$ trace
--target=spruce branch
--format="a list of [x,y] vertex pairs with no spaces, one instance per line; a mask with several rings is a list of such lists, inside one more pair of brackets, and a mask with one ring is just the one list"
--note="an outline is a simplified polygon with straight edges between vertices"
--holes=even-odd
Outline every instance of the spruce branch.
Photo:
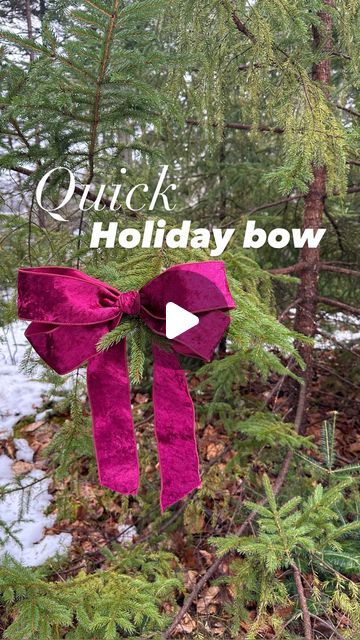
[[118,15],[120,0],[114,0],[114,2],[112,14],[108,14],[109,18],[108,27],[105,36],[99,69],[98,76],[96,80],[96,89],[90,133],[90,140],[88,154],[89,169],[88,184],[90,184],[94,175],[94,161],[98,127],[100,122],[100,109],[102,90],[110,55],[110,46]]
[[[163,634],[163,640],[168,640],[174,633],[184,617],[205,586],[216,574],[221,567],[225,559],[229,559],[230,551],[222,556],[219,556],[195,585],[171,624]],[[286,479],[293,456],[293,451],[289,450],[285,457],[284,461],[272,489],[274,496],[278,495]],[[305,409],[306,391],[305,384],[301,389],[299,397],[295,422],[295,430],[298,434],[303,418],[303,414]],[[257,509],[254,509],[235,533],[239,537],[243,536],[256,518],[258,514]],[[258,503],[260,507],[264,506],[268,500],[264,497]]]

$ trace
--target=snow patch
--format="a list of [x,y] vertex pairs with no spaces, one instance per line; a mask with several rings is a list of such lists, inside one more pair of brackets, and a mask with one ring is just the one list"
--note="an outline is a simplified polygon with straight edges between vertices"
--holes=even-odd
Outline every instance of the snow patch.
[[[0,458],[0,487],[5,488],[5,495],[0,500],[0,520],[3,524],[0,528],[0,561],[7,554],[23,565],[32,567],[39,566],[57,555],[64,555],[71,544],[72,538],[70,533],[45,534],[45,529],[54,526],[56,515],[44,515],[53,498],[49,492],[50,479],[46,477],[43,471],[34,469],[20,479],[16,479],[13,470],[14,461],[4,454]],[[43,403],[43,395],[49,393],[50,384],[30,379],[18,368],[29,345],[24,335],[27,323],[18,321],[0,330],[0,440],[13,436],[13,427],[21,418],[38,412]],[[24,438],[13,439],[16,450],[16,461],[33,462],[34,452]]]
[[0,330],[0,440],[12,436],[14,425],[23,417],[36,413],[36,409],[42,406],[43,401],[42,396],[51,389],[49,384],[30,379],[25,374],[19,370],[19,366],[29,345],[24,335],[27,323],[18,321]]
[[[26,439],[14,439],[14,444],[16,448],[16,459],[21,460],[27,462],[32,462],[33,460],[34,452],[28,443]],[[1,483],[1,478],[0,481]]]
[[[7,554],[23,565],[33,567],[41,565],[51,558],[65,553],[71,544],[72,538],[70,533],[50,534],[45,534],[44,529],[54,526],[56,515],[43,515],[53,500],[48,491],[51,479],[46,478],[43,471],[35,469],[19,481],[15,481],[12,469],[13,460],[3,453],[0,457],[0,487],[6,487],[7,494],[0,500],[0,520],[5,524],[7,531],[1,526],[0,533],[0,560]],[[30,458],[29,445],[25,446],[23,440],[14,440],[17,451],[16,459]]]
[[137,530],[134,526],[130,525],[123,524],[119,524],[118,523],[117,528],[120,534],[118,538],[117,539],[118,542],[124,545],[132,543],[134,538],[138,536],[138,534]]

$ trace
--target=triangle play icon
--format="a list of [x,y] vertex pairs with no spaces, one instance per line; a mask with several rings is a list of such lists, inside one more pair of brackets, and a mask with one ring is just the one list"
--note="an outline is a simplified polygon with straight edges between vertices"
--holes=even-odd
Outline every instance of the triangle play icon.
[[175,303],[170,302],[166,304],[166,337],[169,339],[173,339],[194,327],[200,322],[198,317]]

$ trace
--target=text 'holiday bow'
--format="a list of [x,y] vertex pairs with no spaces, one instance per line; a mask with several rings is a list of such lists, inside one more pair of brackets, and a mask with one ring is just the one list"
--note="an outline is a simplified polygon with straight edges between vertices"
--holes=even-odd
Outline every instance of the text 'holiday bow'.
[[172,302],[198,316],[200,323],[171,341],[171,351],[166,351],[154,344],[153,395],[156,434],[161,476],[161,506],[163,510],[201,485],[195,434],[194,408],[188,391],[185,374],[175,352],[209,361],[229,324],[231,318],[224,312],[235,307],[228,287],[224,265],[221,261],[178,264],[166,270],[139,290],[122,293],[114,288],[75,269],[63,267],[20,268],[18,275],[18,313],[20,318],[32,322],[24,333],[40,357],[59,374],[66,374],[87,362],[87,381],[93,421],[93,431],[100,481],[104,486],[124,494],[137,494],[139,482],[139,467],[130,400],[130,390],[127,367],[125,338],[105,351],[97,351],[97,345],[103,336],[114,329],[121,322],[123,314],[139,317],[151,331],[161,336],[166,336],[166,304]]

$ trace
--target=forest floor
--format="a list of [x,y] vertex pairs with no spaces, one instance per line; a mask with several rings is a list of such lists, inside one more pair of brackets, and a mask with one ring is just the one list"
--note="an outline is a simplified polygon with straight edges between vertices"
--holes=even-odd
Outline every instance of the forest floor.
[[[8,405],[0,447],[0,485],[11,482],[15,492],[1,504],[0,517],[8,522],[11,531],[1,553],[8,552],[25,565],[40,565],[57,554],[66,554],[66,563],[54,564],[55,578],[75,574],[84,567],[88,572],[107,564],[102,549],[114,543],[137,544],[150,541],[156,545],[160,542],[178,558],[184,574],[185,585],[188,591],[216,558],[208,542],[209,537],[230,532],[236,515],[223,508],[224,492],[238,497],[241,506],[242,478],[230,486],[222,485],[221,494],[208,499],[204,513],[188,512],[186,501],[175,506],[163,515],[146,513],[134,502],[130,513],[124,507],[124,501],[121,497],[109,500],[108,492],[99,485],[94,474],[89,476],[87,462],[80,469],[75,483],[71,473],[60,482],[51,482],[51,466],[46,455],[46,447],[70,415],[58,410],[56,400],[48,395],[49,389],[45,384],[23,378],[16,365],[22,349],[21,339],[14,362],[2,352],[6,367],[2,372],[9,381],[13,406]],[[360,449],[359,415],[360,411],[360,387],[353,381],[359,379],[360,361],[358,355],[351,359],[353,371],[349,370],[349,362],[343,349],[330,347],[325,340],[316,350],[314,384],[309,415],[308,433],[319,444],[321,425],[337,411],[336,452],[340,464],[350,464],[358,461]],[[191,635],[196,629],[207,630],[211,637],[224,634],[226,618],[223,605],[232,599],[231,591],[225,584],[206,587],[179,628],[180,635]],[[223,476],[226,465],[234,455],[229,438],[217,423],[216,427],[209,423],[198,428],[198,442],[203,469]],[[283,380],[274,375],[266,384],[256,380],[241,390],[241,395],[249,401],[263,399],[273,411],[286,412],[286,397],[283,393]],[[137,390],[132,398],[140,447],[153,439],[152,411],[147,394]],[[145,470],[146,484],[156,486],[158,471],[151,463]],[[260,462],[255,457],[251,462],[254,472],[261,476]],[[25,520],[19,529],[16,524],[20,510]],[[263,630],[263,638],[273,638],[271,628]],[[39,411],[44,395],[48,411]],[[13,335],[16,340],[23,328],[17,326]],[[89,408],[85,401],[82,409],[87,415]],[[225,561],[222,567],[223,575],[229,568]],[[206,394],[201,402],[206,403]]]

